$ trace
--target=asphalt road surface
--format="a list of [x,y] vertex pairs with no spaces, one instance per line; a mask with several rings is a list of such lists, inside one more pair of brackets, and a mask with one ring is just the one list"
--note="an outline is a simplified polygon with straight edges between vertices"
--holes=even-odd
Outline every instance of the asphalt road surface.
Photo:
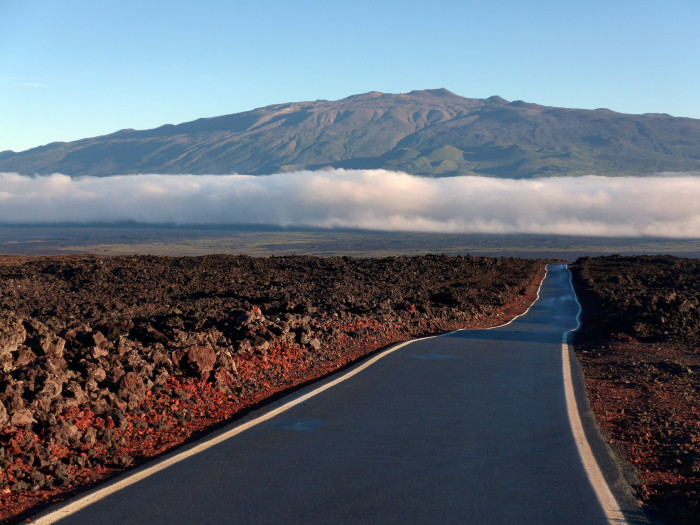
[[[606,515],[584,468],[569,421],[562,368],[562,336],[577,326],[578,307],[565,265],[551,265],[540,291],[540,298],[526,314],[504,327],[488,330],[461,331],[413,342],[394,351],[344,381],[300,402],[299,398],[319,387],[319,383],[251,414],[231,427],[250,427],[201,451],[164,468],[140,469],[149,476],[135,483],[126,478],[121,489],[103,489],[90,505],[85,499],[66,509],[60,523],[90,524],[259,523],[403,523],[566,524],[643,523],[639,510],[628,506],[616,518]],[[279,408],[291,400],[299,404],[288,409]],[[46,515],[46,521],[53,521],[59,514]]]

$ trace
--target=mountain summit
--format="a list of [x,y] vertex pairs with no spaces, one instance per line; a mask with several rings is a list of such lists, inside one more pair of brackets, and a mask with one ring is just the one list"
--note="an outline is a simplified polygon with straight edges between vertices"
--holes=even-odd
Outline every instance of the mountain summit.
[[53,143],[18,153],[0,152],[0,172],[105,176],[138,173],[245,174],[260,175],[305,169],[336,168],[382,168],[426,176],[479,175],[520,178],[540,176],[591,174],[613,175],[646,174],[663,171],[700,171],[700,120],[658,114],[626,115],[605,109],[589,110],[557,108],[517,101],[511,102],[497,96],[481,99],[464,98],[442,88],[395,94],[371,92],[333,101],[297,102],[267,106],[250,111],[140,131],[129,129],[103,136],[64,143]]

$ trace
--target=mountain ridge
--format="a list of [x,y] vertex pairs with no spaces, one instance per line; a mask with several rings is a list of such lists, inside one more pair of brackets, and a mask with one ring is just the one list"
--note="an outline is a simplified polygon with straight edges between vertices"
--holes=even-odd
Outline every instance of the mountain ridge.
[[239,113],[206,118],[144,130],[124,129],[105,135],[68,142],[55,142],[18,153],[8,151],[0,152],[0,171],[27,174],[62,173],[73,176],[104,176],[135,173],[206,174],[237,173],[259,175],[307,169],[334,168],[395,170],[425,176],[479,175],[516,178],[561,175],[599,174],[604,175],[641,175],[664,171],[700,171],[700,120],[656,114],[629,115],[602,108],[596,110],[552,107],[517,100],[510,102],[498,96],[481,99],[466,98],[441,88],[392,94],[373,91],[333,101],[323,100],[275,104]]

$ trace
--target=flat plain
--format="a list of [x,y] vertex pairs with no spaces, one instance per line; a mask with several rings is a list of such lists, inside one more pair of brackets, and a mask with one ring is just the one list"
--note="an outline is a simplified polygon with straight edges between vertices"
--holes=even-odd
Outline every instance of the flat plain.
[[242,254],[254,256],[295,255],[374,257],[444,253],[448,255],[505,256],[572,261],[579,257],[613,254],[630,255],[653,254],[667,254],[700,259],[700,239],[625,238],[552,235],[535,235],[447,234],[344,230],[287,229],[258,227],[139,226],[127,224],[123,225],[108,225],[0,226],[0,254],[15,255],[31,255],[90,254],[111,255],[143,254],[177,256],[191,256],[213,254]]

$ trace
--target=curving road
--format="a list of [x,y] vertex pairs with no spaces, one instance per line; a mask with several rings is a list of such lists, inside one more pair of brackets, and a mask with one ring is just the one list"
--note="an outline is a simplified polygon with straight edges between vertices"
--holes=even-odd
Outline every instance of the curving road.
[[[358,365],[342,383],[333,377],[320,385],[328,388],[315,396],[319,383],[248,416],[192,450],[195,445],[120,481],[61,508],[51,510],[38,521],[81,524],[266,523],[455,523],[560,524],[645,523],[589,422],[590,414],[582,417],[589,440],[575,438],[568,412],[579,415],[565,394],[566,346],[562,347],[563,336],[577,326],[578,307],[565,265],[550,265],[540,296],[528,313],[505,326],[490,330],[461,331],[400,345],[376,357],[372,366]],[[579,449],[588,447],[588,440],[597,456],[582,460]],[[601,479],[610,481],[617,500],[604,501],[608,485]],[[604,476],[599,480],[590,472],[600,464]],[[573,385],[581,388],[574,368]]]

